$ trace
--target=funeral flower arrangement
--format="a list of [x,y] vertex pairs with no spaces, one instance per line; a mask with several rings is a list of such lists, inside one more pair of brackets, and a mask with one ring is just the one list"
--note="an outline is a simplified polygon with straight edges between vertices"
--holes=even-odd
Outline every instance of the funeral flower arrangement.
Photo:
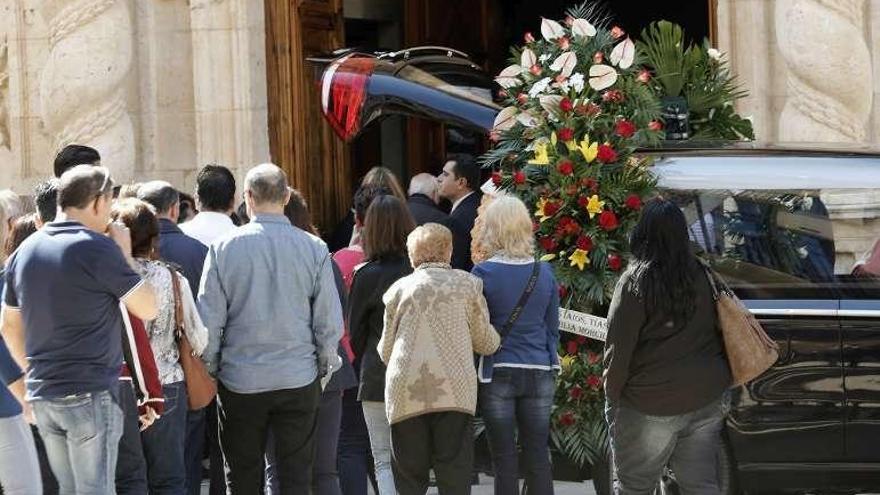
[[[496,77],[504,107],[497,116],[490,139],[495,145],[483,158],[483,165],[492,168],[494,186],[521,197],[533,213],[535,234],[540,258],[553,264],[563,307],[593,314],[604,314],[620,272],[625,268],[629,232],[637,221],[642,203],[655,187],[646,158],[634,155],[635,147],[658,144],[663,134],[659,100],[651,87],[653,74],[643,67],[635,43],[621,28],[611,26],[592,9],[584,6],[570,10],[564,22],[542,19],[539,37],[526,32],[523,46],[512,50],[511,64]],[[556,449],[580,466],[605,460],[606,430],[602,412],[602,342],[564,333],[560,347],[562,366],[553,415],[553,439]]]

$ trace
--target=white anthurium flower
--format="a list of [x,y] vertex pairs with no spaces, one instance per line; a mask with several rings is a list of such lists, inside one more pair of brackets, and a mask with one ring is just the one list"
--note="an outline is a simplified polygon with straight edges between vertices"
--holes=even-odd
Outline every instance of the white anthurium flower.
[[617,81],[618,75],[616,71],[613,67],[603,64],[597,64],[590,67],[589,74],[590,77],[589,82],[590,87],[595,90],[598,91],[611,87]]
[[610,55],[610,60],[612,64],[616,65],[622,69],[626,69],[632,66],[635,54],[635,45],[628,36],[613,49]]
[[721,51],[715,48],[711,48],[707,50],[707,55],[712,59],[716,61],[721,61],[723,55]]
[[572,73],[577,64],[577,57],[575,53],[571,51],[562,54],[556,58],[550,68],[555,71],[560,72],[560,74],[568,78]]
[[561,82],[554,85],[564,93],[568,93],[570,90],[570,79],[566,79]]
[[520,66],[515,64],[507,67],[494,79],[502,88],[512,88],[522,83],[518,76],[523,72],[523,68]]
[[558,115],[560,111],[559,105],[563,98],[562,96],[558,95],[543,95],[539,97],[539,101],[541,106],[548,115],[550,116],[551,120],[558,120]]
[[493,130],[498,131],[505,131],[511,129],[517,121],[516,117],[518,112],[517,107],[509,106],[501,110],[495,118],[493,126]]
[[584,19],[579,18],[574,20],[572,24],[571,29],[573,35],[576,39],[581,38],[589,38],[595,36],[597,32],[596,28],[588,21]]
[[534,52],[531,49],[527,48],[523,50],[521,55],[520,66],[524,69],[529,69],[537,63],[537,58]]
[[546,77],[534,83],[528,92],[529,97],[534,98],[541,94],[545,92],[553,79]]
[[546,18],[542,18],[541,31],[542,35],[546,40],[551,41],[559,38],[565,36],[565,30],[562,25],[555,21]]
[[538,60],[542,63],[543,63],[549,60],[552,56],[549,54],[545,53],[538,57]]
[[584,75],[581,73],[574,73],[569,79],[570,87],[574,89],[577,93],[581,93],[583,91],[585,82]]
[[522,112],[517,115],[516,118],[517,121],[524,126],[529,128],[537,126],[538,122],[536,118],[530,113],[526,112]]

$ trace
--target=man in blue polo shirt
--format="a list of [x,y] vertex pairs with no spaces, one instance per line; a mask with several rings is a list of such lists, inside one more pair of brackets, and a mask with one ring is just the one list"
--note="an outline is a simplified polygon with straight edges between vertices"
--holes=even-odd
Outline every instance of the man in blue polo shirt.
[[40,434],[45,444],[52,469],[58,480],[61,493],[115,494],[114,477],[118,444],[122,429],[122,414],[115,397],[120,369],[123,359],[121,337],[123,331],[122,306],[137,317],[148,321],[157,315],[156,298],[152,288],[133,269],[130,234],[123,226],[109,223],[113,183],[106,168],[82,164],[65,172],[59,182],[57,199],[60,210],[56,220],[28,238],[8,261],[3,296],[1,333],[20,367],[27,365],[27,399],[32,402]]

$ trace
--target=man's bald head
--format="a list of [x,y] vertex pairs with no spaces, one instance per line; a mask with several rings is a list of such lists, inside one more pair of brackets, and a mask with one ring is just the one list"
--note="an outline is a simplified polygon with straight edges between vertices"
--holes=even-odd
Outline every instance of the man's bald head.
[[289,192],[287,178],[283,170],[271,163],[265,163],[256,166],[249,170],[245,179],[245,190],[248,196],[252,200],[253,206],[266,205],[279,205],[282,209],[287,202],[289,197]]

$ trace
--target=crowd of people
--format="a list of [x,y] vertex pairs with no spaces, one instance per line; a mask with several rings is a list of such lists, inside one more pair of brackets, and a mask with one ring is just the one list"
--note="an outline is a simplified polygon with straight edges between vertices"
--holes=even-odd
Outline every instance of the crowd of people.
[[[433,480],[441,494],[469,494],[474,472],[473,419],[478,407],[486,428],[497,494],[515,495],[523,478],[531,494],[553,493],[549,440],[559,345],[559,293],[552,267],[535,259],[532,216],[520,199],[505,195],[481,201],[481,170],[468,155],[451,155],[438,178],[424,173],[413,177],[406,192],[393,172],[377,166],[363,178],[352,200],[352,221],[322,242],[304,199],[275,164],[260,164],[246,172],[241,207],[237,207],[235,177],[225,166],[205,165],[198,173],[194,199],[164,181],[117,185],[95,150],[72,144],[56,156],[54,177],[39,184],[34,191],[34,213],[11,191],[0,192],[0,236],[5,248],[0,356],[0,408],[0,485],[5,494],[200,494],[206,456],[211,494],[304,493],[366,495],[370,484],[377,495],[424,494]],[[612,305],[607,359],[608,415],[621,493],[643,493],[669,459],[689,462],[681,471],[704,494],[709,473],[694,467],[720,429],[720,397],[730,380],[718,339],[703,331],[714,316],[702,282],[694,284],[696,266],[683,250],[676,258],[662,249],[687,248],[687,234],[660,199],[637,230],[634,271],[627,272]],[[216,380],[217,396],[207,407],[193,407],[193,386],[182,363],[181,348],[193,353]],[[653,423],[651,414],[682,418],[673,423]],[[667,258],[690,270],[682,276]],[[477,229],[480,247],[471,247]],[[700,374],[698,389],[688,384]]]

